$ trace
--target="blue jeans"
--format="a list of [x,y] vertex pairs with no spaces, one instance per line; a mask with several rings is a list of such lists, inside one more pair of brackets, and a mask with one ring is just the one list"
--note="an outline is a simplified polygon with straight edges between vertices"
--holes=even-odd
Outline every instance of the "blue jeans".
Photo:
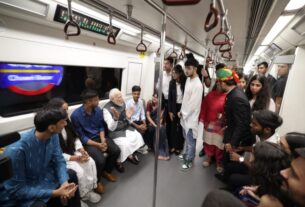
[[185,145],[184,152],[185,156],[184,157],[186,161],[190,161],[190,162],[194,160],[195,156],[196,144],[196,139],[193,138],[193,134],[192,129],[188,129],[190,130],[186,133],[185,129],[184,131],[183,129],[183,134],[185,138]]

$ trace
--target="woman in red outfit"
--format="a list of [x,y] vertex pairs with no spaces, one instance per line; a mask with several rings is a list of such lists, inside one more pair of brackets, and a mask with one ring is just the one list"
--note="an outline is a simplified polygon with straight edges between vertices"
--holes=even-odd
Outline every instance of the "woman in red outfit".
[[222,119],[224,111],[224,105],[225,101],[226,93],[221,92],[218,82],[216,86],[206,97],[203,102],[200,114],[200,122],[202,122],[204,126],[204,149],[206,156],[207,154],[207,159],[203,162],[203,166],[206,167],[210,166],[212,156],[214,156],[216,160],[217,165],[216,170],[221,173],[223,169],[221,163],[224,145],[223,142],[223,132]]

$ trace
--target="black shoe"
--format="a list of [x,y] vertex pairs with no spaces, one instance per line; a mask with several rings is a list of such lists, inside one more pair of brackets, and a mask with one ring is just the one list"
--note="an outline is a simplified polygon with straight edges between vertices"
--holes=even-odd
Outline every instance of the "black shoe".
[[216,173],[215,176],[216,178],[225,183],[226,183],[226,178],[225,180],[224,174],[220,173]]
[[115,166],[118,172],[122,173],[126,170],[125,169],[122,163],[117,163]]
[[204,149],[202,149],[199,153],[199,157],[203,157],[205,154]]
[[139,160],[137,156],[135,155],[130,156],[132,157],[128,157],[128,161],[129,161],[134,164],[137,165],[139,164]]

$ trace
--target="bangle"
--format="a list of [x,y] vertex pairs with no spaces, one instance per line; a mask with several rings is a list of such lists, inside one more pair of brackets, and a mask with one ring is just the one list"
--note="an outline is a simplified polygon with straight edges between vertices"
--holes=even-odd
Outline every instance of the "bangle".
[[204,79],[208,79],[210,77],[208,76],[204,76]]

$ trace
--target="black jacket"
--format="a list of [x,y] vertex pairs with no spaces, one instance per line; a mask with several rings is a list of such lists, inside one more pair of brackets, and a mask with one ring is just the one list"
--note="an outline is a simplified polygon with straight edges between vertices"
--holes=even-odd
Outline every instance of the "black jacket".
[[226,123],[226,127],[224,135],[224,143],[230,143],[233,147],[242,146],[249,146],[253,144],[255,140],[255,138],[252,134],[250,130],[251,112],[249,101],[243,91],[236,87],[227,94],[224,108],[225,114]]
[[[168,111],[173,113],[176,114],[177,112],[177,106],[176,102],[177,98],[177,93],[176,82],[175,80],[171,80],[169,84],[169,88],[168,101]],[[181,83],[181,87],[182,93],[184,93],[185,83],[185,81]]]

